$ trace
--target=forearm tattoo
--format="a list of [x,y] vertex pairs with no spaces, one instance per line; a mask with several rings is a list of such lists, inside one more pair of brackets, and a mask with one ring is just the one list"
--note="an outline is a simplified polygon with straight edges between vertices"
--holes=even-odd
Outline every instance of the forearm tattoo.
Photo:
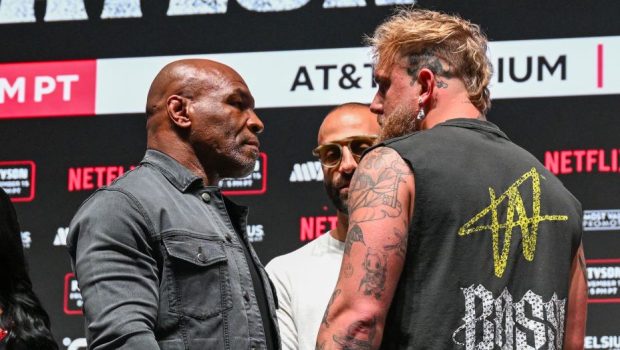
[[[322,323],[321,340],[317,342],[316,349],[334,348],[338,349],[363,350],[372,349],[377,335],[377,315],[370,320],[357,321],[347,326],[343,324],[338,312],[331,310],[332,303],[339,304],[347,300],[349,289],[357,287],[357,293],[378,300],[385,298],[388,273],[388,262],[401,264],[405,259],[407,248],[407,232],[408,218],[401,218],[402,215],[410,215],[408,210],[399,197],[399,193],[413,175],[411,170],[392,148],[381,147],[373,150],[364,157],[352,179],[349,196],[349,229],[345,244],[343,265],[338,287],[332,295],[325,312]],[[366,232],[367,226],[375,230],[385,230],[385,232]]]
[[330,309],[336,298],[340,295],[341,291],[341,289],[336,289],[332,294],[327,305],[322,320],[322,324],[327,328],[331,327],[328,321],[329,313]]
[[333,340],[344,350],[367,350],[371,349],[377,332],[376,317],[373,318],[370,322],[356,321],[348,327],[346,332],[343,336],[333,335]]

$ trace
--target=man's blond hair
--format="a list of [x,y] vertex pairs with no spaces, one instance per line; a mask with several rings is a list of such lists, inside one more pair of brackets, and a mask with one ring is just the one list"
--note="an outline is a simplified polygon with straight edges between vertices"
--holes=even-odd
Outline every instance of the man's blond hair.
[[[372,46],[376,62],[376,69],[381,69],[389,72],[390,68],[403,57],[408,59],[408,72],[415,79],[420,68],[430,68],[434,74],[448,78],[455,77],[459,78],[464,82],[471,102],[476,107],[484,114],[490,109],[490,95],[488,87],[492,73],[491,63],[486,55],[487,47],[487,39],[479,26],[459,17],[434,11],[410,8],[401,8],[376,29],[372,37],[367,38],[367,42]],[[443,64],[438,65],[438,58]]]

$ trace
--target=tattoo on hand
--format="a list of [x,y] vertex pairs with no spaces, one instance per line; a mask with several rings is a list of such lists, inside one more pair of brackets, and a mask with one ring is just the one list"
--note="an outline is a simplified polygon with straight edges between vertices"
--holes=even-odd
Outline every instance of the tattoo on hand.
[[396,161],[386,162],[383,157],[386,155],[392,155],[392,150],[385,148],[378,148],[366,156],[363,163],[363,169],[368,170],[377,170],[376,179],[371,175],[364,171],[360,171],[356,172],[351,183],[349,201],[349,213],[357,212],[356,219],[353,223],[378,220],[388,217],[396,217],[402,213],[402,204],[397,197],[399,186],[405,182],[404,178],[411,175],[410,169]]
[[348,327],[345,335],[343,336],[334,335],[333,340],[340,345],[343,350],[367,350],[371,349],[375,338],[377,329],[376,323],[376,317],[374,317],[370,322],[358,321],[355,322]]
[[346,242],[345,241],[344,254],[346,255],[350,255],[350,252],[352,247],[355,242],[360,242],[365,245],[363,232],[360,226],[356,224],[349,230],[349,231],[347,235]]
[[322,320],[322,324],[327,328],[331,327],[328,321],[328,317],[329,311],[331,306],[335,300],[340,294],[341,293],[341,289],[336,289],[332,294],[327,305]]
[[397,242],[393,244],[385,245],[384,248],[387,251],[395,251],[396,255],[403,259],[405,259],[407,248],[407,235],[399,230],[394,228],[393,234],[396,236]]
[[363,264],[363,266],[366,271],[365,275],[360,282],[358,290],[363,289],[362,291],[364,295],[373,295],[377,300],[381,299],[383,293],[385,288],[387,269],[387,254],[370,248],[368,248]]

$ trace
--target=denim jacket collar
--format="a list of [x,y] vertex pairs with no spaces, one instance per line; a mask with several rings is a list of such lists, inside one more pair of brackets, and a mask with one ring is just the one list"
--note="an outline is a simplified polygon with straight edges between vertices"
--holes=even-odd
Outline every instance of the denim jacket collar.
[[152,149],[147,149],[146,153],[141,163],[142,164],[146,163],[155,166],[173,186],[175,186],[179,191],[184,192],[188,190],[189,187],[195,183],[199,183],[204,186],[202,179],[198,176],[194,174],[188,169],[173,158],[166,154],[160,151]]

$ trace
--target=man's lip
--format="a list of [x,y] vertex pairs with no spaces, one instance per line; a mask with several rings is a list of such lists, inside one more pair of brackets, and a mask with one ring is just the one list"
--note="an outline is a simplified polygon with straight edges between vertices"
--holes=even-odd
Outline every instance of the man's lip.
[[257,148],[261,147],[260,146],[260,142],[257,140],[249,140],[245,142],[246,145],[255,146]]

